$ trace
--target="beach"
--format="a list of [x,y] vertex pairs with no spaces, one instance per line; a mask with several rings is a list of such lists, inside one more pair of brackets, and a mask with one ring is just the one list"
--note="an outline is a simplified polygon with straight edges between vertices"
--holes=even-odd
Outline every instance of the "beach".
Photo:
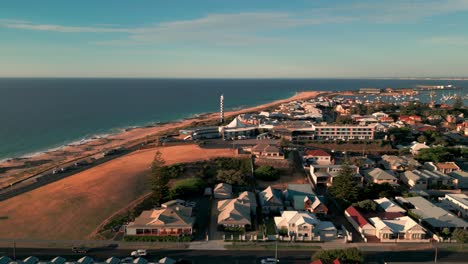
[[[163,134],[167,132],[194,125],[200,122],[212,121],[219,119],[219,113],[202,114],[198,117],[152,126],[135,128],[126,130],[116,134],[105,136],[82,142],[82,144],[71,144],[57,149],[36,154],[32,156],[7,160],[0,163],[0,188],[4,188],[35,175],[43,171],[54,168],[71,161],[99,154],[106,150],[113,149],[122,146],[127,146],[140,144],[152,137]],[[243,113],[260,111],[273,106],[290,101],[299,100],[304,100],[312,98],[323,92],[311,91],[305,91],[298,93],[292,97],[275,101],[257,106],[231,111],[225,112],[225,117],[228,118]]]

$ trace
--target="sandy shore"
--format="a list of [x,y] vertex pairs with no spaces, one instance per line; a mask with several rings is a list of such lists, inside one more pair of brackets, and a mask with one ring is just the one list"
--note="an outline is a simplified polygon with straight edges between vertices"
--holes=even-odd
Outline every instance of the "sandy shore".
[[[152,127],[142,127],[128,130],[121,133],[102,138],[98,138],[84,143],[80,145],[69,145],[56,150],[44,152],[28,158],[14,159],[0,163],[0,188],[8,186],[13,183],[31,176],[41,171],[55,167],[66,162],[99,153],[105,150],[132,143],[145,140],[149,137],[157,135],[171,130],[175,130],[189,126],[196,122],[210,121],[218,119],[218,113],[212,113],[198,117],[175,122],[167,123]],[[292,97],[253,107],[232,111],[225,112],[226,117],[234,116],[243,113],[260,111],[263,109],[279,104],[295,100],[303,100],[312,98],[323,92],[311,91],[307,91],[299,93]],[[10,168],[2,173],[1,168]]]

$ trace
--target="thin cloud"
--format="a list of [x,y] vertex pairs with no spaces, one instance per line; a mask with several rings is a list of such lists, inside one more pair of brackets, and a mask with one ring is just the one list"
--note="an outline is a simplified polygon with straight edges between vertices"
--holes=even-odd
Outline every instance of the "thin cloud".
[[450,0],[436,1],[418,0],[409,2],[400,0],[385,1],[369,1],[365,3],[360,2],[329,7],[306,10],[300,13],[276,12],[255,12],[211,14],[196,19],[165,22],[130,28],[113,25],[75,26],[52,24],[41,24],[30,21],[5,19],[0,21],[0,27],[22,30],[45,31],[63,33],[96,33],[123,34],[123,37],[115,38],[101,34],[106,40],[97,40],[94,44],[105,45],[119,45],[123,46],[138,44],[143,45],[148,44],[171,43],[199,43],[217,45],[226,45],[239,46],[282,42],[281,38],[275,37],[275,33],[294,28],[307,27],[325,24],[334,24],[358,22],[399,23],[418,21],[429,17],[468,10],[468,0]]
[[434,37],[422,40],[422,42],[426,44],[430,44],[448,46],[468,46],[468,36],[440,36],[438,37]]

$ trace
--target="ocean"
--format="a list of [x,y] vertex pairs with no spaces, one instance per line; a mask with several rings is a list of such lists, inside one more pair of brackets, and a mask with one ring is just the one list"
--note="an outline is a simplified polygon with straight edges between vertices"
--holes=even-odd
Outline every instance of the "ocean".
[[309,90],[337,91],[342,90],[353,90],[365,87],[391,88],[410,88],[419,85],[443,85],[452,84],[458,87],[468,87],[468,81],[408,80],[384,79],[114,79],[46,78],[0,78],[0,160],[14,157],[18,157],[58,147],[98,135],[104,135],[118,132],[125,128],[183,119],[197,114],[218,111],[219,107],[219,97],[222,93],[225,98],[225,110],[257,105],[289,97],[300,91]]

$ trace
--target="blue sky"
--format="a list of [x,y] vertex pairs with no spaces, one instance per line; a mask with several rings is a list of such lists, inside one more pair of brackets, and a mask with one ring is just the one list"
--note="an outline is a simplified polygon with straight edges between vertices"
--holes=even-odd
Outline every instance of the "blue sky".
[[448,77],[468,76],[468,0],[419,0],[413,1],[385,0],[381,1],[283,0],[254,1],[200,0],[195,1],[119,0],[98,1],[94,0],[66,1],[60,0],[17,0],[0,2],[0,77],[199,77],[204,78],[271,77],[300,78],[341,77]]

